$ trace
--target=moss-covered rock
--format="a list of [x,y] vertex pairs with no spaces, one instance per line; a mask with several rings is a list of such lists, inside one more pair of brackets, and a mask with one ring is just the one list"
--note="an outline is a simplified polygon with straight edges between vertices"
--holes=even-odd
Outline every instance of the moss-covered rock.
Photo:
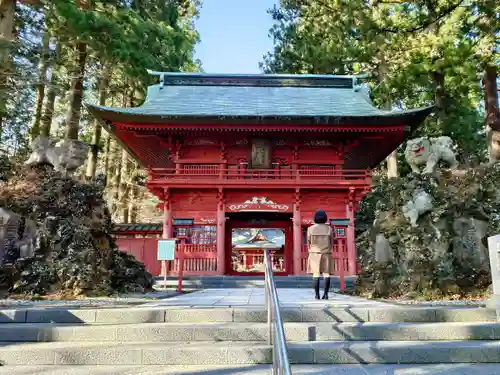
[[12,175],[13,170],[13,166],[8,156],[4,151],[0,150],[0,183],[7,181]]
[[[23,241],[19,238],[6,244],[9,248],[5,253],[3,265],[0,269],[0,288],[11,293],[35,294],[40,295],[59,291],[76,295],[106,295],[120,292],[149,290],[152,286],[152,275],[132,256],[119,251],[113,239],[110,235],[111,221],[103,196],[103,185],[96,183],[82,183],[53,170],[50,165],[33,167],[20,167],[9,180],[0,188],[0,207],[21,216],[23,227],[27,221],[36,224],[36,234],[30,240],[28,253],[19,249]],[[26,232],[22,229],[17,231],[21,237]]]
[[[402,178],[388,180],[384,178],[376,178],[373,191],[363,201],[357,217],[363,229],[357,236],[357,245],[361,266],[361,272],[358,282],[358,293],[376,297],[465,295],[486,290],[491,283],[486,238],[500,230],[499,214],[500,210],[500,165],[494,165],[454,171],[444,170],[437,176],[411,174]],[[415,227],[404,215],[403,206],[414,197],[416,191],[426,191],[432,198],[432,210],[420,216]],[[385,261],[376,261],[375,251],[384,251],[377,247],[383,242],[390,245],[390,257],[377,257]]]

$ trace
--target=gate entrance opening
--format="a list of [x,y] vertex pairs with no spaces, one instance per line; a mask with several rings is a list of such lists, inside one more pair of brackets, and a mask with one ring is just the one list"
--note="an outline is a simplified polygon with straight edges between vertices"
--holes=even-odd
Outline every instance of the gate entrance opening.
[[270,249],[274,273],[281,275],[289,275],[293,269],[292,262],[293,242],[291,214],[256,212],[245,212],[241,213],[229,214],[229,218],[226,224],[226,239],[227,267],[228,273],[234,275],[264,275],[264,256],[263,249]]

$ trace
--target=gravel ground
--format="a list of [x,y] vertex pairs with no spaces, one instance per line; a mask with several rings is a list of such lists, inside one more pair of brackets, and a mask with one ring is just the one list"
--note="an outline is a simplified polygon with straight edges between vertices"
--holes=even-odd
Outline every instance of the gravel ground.
[[408,305],[431,306],[465,306],[486,307],[486,300],[441,300],[431,301],[409,300],[398,300],[382,299],[378,301],[399,305]]

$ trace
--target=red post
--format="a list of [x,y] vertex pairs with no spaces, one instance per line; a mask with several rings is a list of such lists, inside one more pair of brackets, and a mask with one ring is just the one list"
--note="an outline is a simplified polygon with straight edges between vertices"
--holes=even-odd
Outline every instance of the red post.
[[344,265],[345,267],[344,249],[341,245],[343,241],[339,241],[339,239],[335,239],[335,244],[333,248],[332,256],[335,261],[335,268],[336,274],[340,279],[340,292],[344,292],[345,288],[345,270]]
[[344,292],[345,290],[345,280],[344,263],[345,265],[344,258],[339,250],[339,268],[340,286],[340,292]]
[[170,193],[168,188],[166,188],[164,192],[164,208],[163,225],[163,229],[162,238],[164,239],[168,239],[172,238],[173,234],[172,218],[171,205],[171,198]]
[[223,162],[222,161],[219,165],[219,179],[223,179],[226,174],[226,164]]
[[221,151],[220,155],[219,174],[219,178],[222,180],[227,173],[226,168],[227,170],[227,151],[225,145],[223,141],[221,141],[220,146]]
[[217,225],[216,234],[217,256],[217,272],[220,276],[225,274],[225,211],[224,198],[222,188],[218,194],[216,225]]
[[184,249],[180,248],[180,250],[178,253],[179,270],[178,275],[178,283],[177,292],[182,293],[183,272],[184,266]]
[[296,190],[295,202],[293,210],[293,274],[298,275],[302,273],[301,257],[302,245],[302,221],[300,207],[300,193]]
[[[164,191],[164,209],[163,226],[162,239],[171,239],[173,235],[172,219],[171,206],[171,199],[170,192],[167,187]],[[163,261],[162,266],[164,274],[164,287],[166,290],[167,281],[170,265],[170,261]]]

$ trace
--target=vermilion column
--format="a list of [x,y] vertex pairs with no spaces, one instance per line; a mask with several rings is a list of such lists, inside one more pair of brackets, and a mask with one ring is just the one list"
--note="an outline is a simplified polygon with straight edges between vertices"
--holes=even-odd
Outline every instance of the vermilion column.
[[302,221],[300,207],[300,196],[298,192],[296,192],[296,197],[294,206],[293,211],[293,275],[300,275],[302,272],[301,262],[302,240]]
[[164,207],[163,228],[163,232],[162,237],[165,239],[169,239],[173,237],[173,225],[172,220],[171,201],[171,197],[169,189],[165,189],[164,196]]
[[346,206],[346,214],[349,221],[349,225],[346,229],[346,235],[348,255],[348,266],[349,270],[345,274],[351,276],[356,275],[357,269],[356,265],[357,261],[357,255],[355,239],[355,226],[354,211],[354,207],[353,203],[348,203]]
[[217,273],[220,275],[224,275],[226,271],[225,268],[226,259],[225,254],[225,207],[223,193],[222,191],[219,191],[218,197],[217,210],[217,227],[216,231],[217,253]]
[[[164,209],[163,222],[163,226],[162,239],[171,239],[173,236],[173,227],[171,205],[171,197],[169,189],[164,189]],[[174,265],[168,265],[173,262],[166,261],[162,261],[161,275],[165,277],[167,276],[168,271],[172,269]]]

